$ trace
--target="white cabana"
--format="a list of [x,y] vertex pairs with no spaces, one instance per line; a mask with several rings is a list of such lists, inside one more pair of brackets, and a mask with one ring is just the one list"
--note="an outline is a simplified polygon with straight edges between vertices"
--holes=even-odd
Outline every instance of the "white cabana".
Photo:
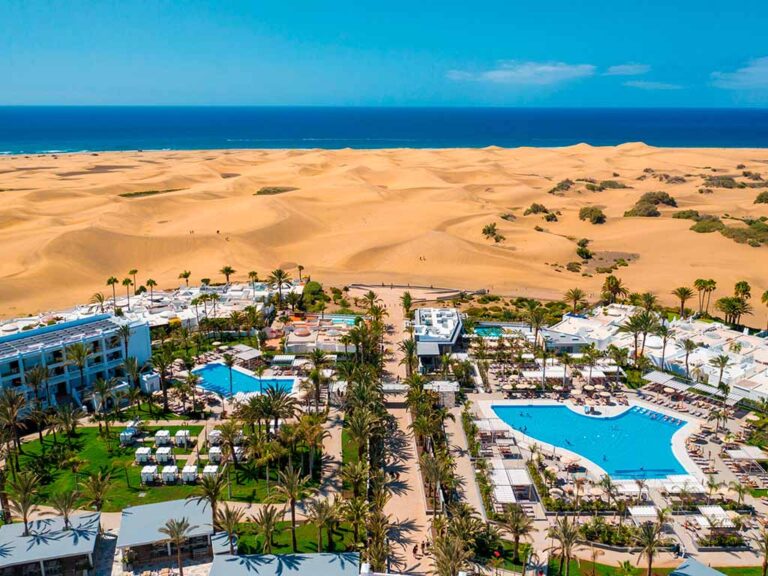
[[657,370],[654,370],[642,376],[643,379],[650,383],[665,385],[670,381],[674,380],[674,376],[665,373]]
[[170,430],[158,430],[155,434],[154,438],[156,446],[167,446],[170,442]]
[[237,445],[234,449],[234,455],[238,462],[245,462],[247,459],[247,455],[243,447]]
[[196,482],[197,478],[197,466],[191,465],[185,465],[182,470],[182,481],[186,483],[192,483]]
[[151,448],[147,447],[140,447],[135,452],[135,461],[138,463],[145,463],[150,461],[152,454]]
[[208,433],[208,441],[209,445],[214,446],[218,446],[221,442],[221,430],[213,430]]
[[175,483],[177,479],[178,473],[178,468],[174,465],[169,465],[162,468],[162,479],[164,483]]
[[487,419],[477,420],[475,422],[480,432],[495,432],[508,431],[510,427],[500,419],[496,418],[491,418]]
[[627,480],[620,480],[613,483],[615,488],[619,494],[627,496],[635,496],[640,494],[640,488],[636,482]]
[[125,446],[133,443],[135,434],[135,430],[131,428],[128,428],[120,432],[119,439],[121,445]]
[[210,448],[208,455],[210,462],[216,464],[220,463],[222,459],[222,452],[221,448],[217,446],[214,446]]
[[760,447],[745,445],[740,448],[726,451],[729,457],[735,460],[744,460],[751,461],[764,460],[768,459],[765,453]]
[[175,434],[175,442],[176,446],[182,446],[186,447],[190,442],[190,434],[189,430],[183,429],[185,430],[178,430]]
[[672,475],[662,481],[662,487],[667,493],[674,494],[681,492],[683,490],[693,494],[701,494],[706,493],[706,489],[702,483],[696,477],[689,475]]
[[294,360],[296,359],[296,355],[275,355],[272,359],[272,364],[288,365],[292,365]]
[[653,506],[632,506],[627,509],[634,523],[638,525],[648,522],[655,522],[657,519],[657,509]]
[[707,506],[699,506],[698,509],[701,515],[705,517],[711,526],[718,528],[735,528],[735,524],[730,517],[722,507],[718,505],[711,505]]
[[145,484],[154,482],[157,476],[158,467],[155,465],[147,465],[142,468],[141,473],[141,482]]
[[175,459],[172,453],[172,448],[169,446],[164,446],[157,449],[155,456],[157,462],[161,464],[171,462]]
[[502,504],[507,504],[516,503],[517,501],[513,488],[510,486],[494,486],[494,499],[497,503]]
[[219,471],[219,466],[217,465],[206,465],[203,470],[203,476],[214,477],[218,475]]

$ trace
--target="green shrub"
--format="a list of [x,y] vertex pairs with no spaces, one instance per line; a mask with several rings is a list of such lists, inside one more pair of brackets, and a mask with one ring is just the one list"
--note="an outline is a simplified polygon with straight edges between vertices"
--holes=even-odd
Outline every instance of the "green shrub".
[[666,192],[659,191],[658,191],[644,193],[637,202],[637,204],[646,203],[657,205],[661,204],[673,207],[677,206],[675,199]]
[[724,225],[719,218],[712,216],[703,216],[695,224],[691,226],[690,230],[700,233],[709,233],[719,231],[723,229]]
[[581,266],[582,266],[580,262],[570,262],[566,264],[566,269],[571,272],[580,272],[581,270]]
[[766,192],[761,192],[756,198],[754,202],[756,204],[768,204],[768,191],[764,191]]
[[600,192],[604,190],[604,189],[601,185],[590,183],[586,183],[585,188],[589,191],[596,192]]
[[624,215],[626,217],[657,217],[661,215],[659,211],[654,204],[644,203],[638,202],[633,208],[625,212]]
[[536,203],[532,203],[530,207],[524,211],[524,215],[526,216],[530,214],[545,214],[550,211],[542,204]]
[[564,192],[569,190],[574,184],[573,180],[567,179],[561,181],[547,193],[552,194],[556,194],[560,192]]
[[515,221],[516,217],[511,213],[505,213],[500,216],[501,220],[510,221]]
[[549,212],[544,216],[545,221],[550,222],[557,222],[558,220],[557,216],[555,213]]
[[592,258],[593,254],[587,247],[583,246],[579,246],[576,251],[577,255],[584,260],[588,260]]
[[295,187],[283,186],[267,186],[259,189],[254,195],[273,195],[285,193],[297,190],[299,189]]
[[674,213],[672,217],[678,219],[688,219],[698,221],[701,217],[698,211],[690,209],[691,210],[684,210]]
[[589,220],[593,224],[601,224],[605,222],[606,216],[600,208],[592,206],[581,208],[579,212],[579,220]]
[[710,187],[732,189],[734,188],[745,187],[745,185],[736,181],[734,177],[730,176],[706,176],[705,179],[705,185]]
[[599,186],[604,189],[625,189],[629,187],[623,183],[613,180],[605,180],[601,181]]

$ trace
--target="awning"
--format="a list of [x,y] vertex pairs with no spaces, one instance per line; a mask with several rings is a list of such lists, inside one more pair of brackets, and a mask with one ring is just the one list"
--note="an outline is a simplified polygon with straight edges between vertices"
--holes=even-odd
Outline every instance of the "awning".
[[494,489],[494,499],[497,503],[501,504],[510,503],[516,503],[517,501],[513,488],[510,486],[495,486]]
[[642,378],[650,383],[661,384],[666,385],[670,380],[674,380],[674,376],[665,373],[657,370],[655,370],[645,374]]
[[296,356],[294,355],[275,355],[272,359],[272,364],[292,364]]
[[426,342],[418,341],[416,350],[417,356],[440,356],[440,352],[438,343],[434,342]]
[[765,460],[766,456],[765,452],[757,446],[742,446],[741,448],[732,450],[726,450],[727,454],[734,460],[749,460],[753,461],[758,460]]
[[717,505],[713,505],[709,506],[699,506],[698,509],[702,516],[704,516],[713,527],[728,528],[734,528],[735,525],[730,517],[722,507]]

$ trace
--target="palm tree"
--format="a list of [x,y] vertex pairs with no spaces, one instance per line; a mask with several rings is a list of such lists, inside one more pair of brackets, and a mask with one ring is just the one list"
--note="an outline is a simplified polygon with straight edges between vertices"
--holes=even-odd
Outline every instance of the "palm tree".
[[109,472],[99,471],[99,472],[91,474],[79,485],[86,504],[93,507],[98,511],[100,511],[110,490],[111,475]]
[[[199,503],[207,502],[210,506],[213,520],[218,519],[218,503],[221,501],[223,492],[227,485],[226,477],[222,473],[214,476],[204,475],[195,488],[195,492],[186,499]],[[216,529],[214,520],[214,530]]]
[[[761,296],[761,303],[765,305],[766,306],[768,306],[768,290],[765,290]],[[767,320],[766,329],[767,331],[768,329],[768,322]]]
[[668,341],[674,334],[673,330],[669,328],[666,324],[660,323],[654,332],[654,334],[662,339],[662,350],[660,366],[663,371],[665,368],[665,362],[666,350]]
[[685,303],[693,297],[693,292],[690,288],[682,286],[684,287],[679,287],[673,290],[672,294],[678,298],[680,302],[680,315],[681,319],[685,317]]
[[0,425],[10,431],[15,449],[15,464],[17,469],[19,468],[18,455],[22,450],[19,431],[26,426],[22,420],[22,415],[26,408],[26,400],[23,394],[12,388],[3,388],[0,392]]
[[37,511],[38,508],[35,501],[40,483],[40,478],[35,474],[26,470],[16,472],[16,476],[9,481],[9,490],[11,497],[11,511],[21,517],[24,527],[23,536],[29,536],[29,516]]
[[409,291],[404,291],[400,298],[401,305],[403,309],[404,317],[409,320],[412,311],[413,301],[412,296]]
[[236,270],[231,267],[232,266],[226,265],[221,268],[220,273],[225,276],[226,280],[226,283],[229,284],[230,282],[230,276],[236,273]]
[[239,462],[237,457],[236,446],[242,437],[242,429],[238,422],[233,420],[228,420],[219,426],[219,431],[221,434],[221,441],[231,456],[235,468],[238,468]]
[[685,353],[685,361],[686,377],[690,379],[689,358],[690,354],[696,350],[698,346],[695,342],[689,339],[685,339],[677,342],[682,346]]
[[183,279],[185,282],[185,286],[188,287],[189,285],[189,280],[191,276],[191,271],[187,270],[183,270],[178,276],[179,279]]
[[658,522],[645,522],[639,528],[637,536],[637,546],[640,548],[639,559],[647,558],[647,569],[646,576],[653,576],[653,561],[659,550],[665,544],[662,535],[662,524]]
[[543,306],[537,305],[526,311],[526,319],[528,322],[533,333],[533,344],[534,348],[538,347],[538,336],[541,329],[544,325],[546,318],[546,310]]
[[49,504],[53,510],[44,512],[47,515],[57,515],[61,516],[64,522],[64,530],[69,530],[70,526],[70,519],[72,514],[77,508],[80,497],[80,493],[76,490],[67,490],[63,492],[54,494],[49,499]]
[[257,271],[249,271],[248,274],[248,279],[251,283],[251,288],[255,290],[255,285],[259,280]]
[[183,576],[182,547],[191,534],[191,532],[197,528],[197,526],[191,526],[186,517],[179,519],[171,519],[166,522],[164,526],[160,527],[158,531],[167,536],[167,540],[176,547],[177,557],[177,563],[179,571],[179,576]]
[[753,540],[755,545],[761,556],[762,561],[761,564],[761,575],[764,576],[768,575],[768,528],[763,526]]
[[355,499],[361,496],[362,488],[368,480],[369,470],[366,462],[362,460],[358,460],[357,462],[351,462],[345,463],[342,469],[342,477],[344,481],[351,485],[353,492],[353,496]]
[[281,496],[287,500],[290,508],[291,522],[292,549],[295,554],[298,550],[297,548],[296,529],[296,504],[302,497],[307,488],[310,479],[309,476],[302,476],[299,470],[294,469],[292,464],[289,463],[288,467],[284,470],[278,471],[278,482],[275,488],[277,495]]
[[132,277],[133,285],[136,286],[137,282],[136,277],[138,273],[138,269],[132,269],[127,273]]
[[[106,417],[107,407],[109,400],[113,398],[115,388],[117,381],[113,378],[106,380],[102,378],[97,378],[93,385],[92,395],[95,410],[97,414],[100,414],[106,427],[106,435],[109,436],[109,421]],[[102,428],[100,418],[99,423],[99,427],[100,433]]]
[[458,536],[451,534],[436,537],[433,550],[435,573],[438,576],[457,576],[470,560],[473,554],[467,547],[464,541]]
[[737,495],[737,501],[739,506],[741,506],[743,502],[745,496],[750,493],[749,488],[737,481],[732,481],[729,485],[730,490]]
[[344,517],[352,526],[354,543],[356,544],[359,542],[360,528],[365,525],[369,510],[368,502],[363,497],[355,497],[344,502],[342,508],[342,513]]
[[65,348],[65,357],[67,364],[76,366],[79,372],[80,378],[80,386],[81,390],[85,388],[85,377],[84,373],[91,355],[91,351],[89,346],[81,342],[76,342]]
[[223,354],[224,365],[228,368],[229,380],[229,396],[232,397],[233,395],[233,368],[235,365],[236,359],[234,355],[227,353]]
[[106,282],[106,286],[111,286],[113,291],[113,308],[116,309],[116,286],[119,282],[119,281],[116,277],[112,276],[111,275]]
[[513,563],[519,563],[519,547],[521,538],[528,538],[534,530],[533,522],[525,512],[521,506],[517,505],[513,505],[508,509],[504,519],[504,525],[513,537]]
[[402,355],[400,363],[406,365],[406,374],[409,378],[413,374],[418,362],[418,357],[416,351],[416,341],[412,338],[407,338],[398,344],[398,349]]
[[603,298],[609,303],[615,303],[619,297],[625,297],[629,294],[629,290],[623,284],[622,280],[612,275],[608,275],[605,280],[602,288]]
[[103,293],[99,292],[95,292],[92,296],[89,303],[99,306],[99,310],[102,315],[105,311],[105,307],[106,299]]
[[419,464],[424,481],[429,489],[431,496],[433,514],[438,515],[438,499],[441,483],[447,478],[450,466],[445,459],[439,456],[434,456],[426,452],[421,455],[419,460]]
[[134,282],[129,278],[124,278],[122,282],[122,285],[126,288],[127,302],[127,307],[130,311],[130,287],[134,285]]
[[290,277],[287,272],[281,269],[275,269],[270,275],[267,280],[270,286],[278,290],[278,307],[280,308],[282,305],[283,296],[282,293],[283,285],[290,281]]
[[558,574],[562,574],[565,565],[565,576],[570,576],[570,561],[573,556],[579,540],[579,530],[576,522],[572,520],[569,517],[565,516],[557,519],[554,526],[549,529],[549,536],[557,543],[550,548],[560,557]]
[[168,397],[168,384],[167,382],[168,372],[174,359],[171,351],[167,347],[162,347],[154,353],[151,360],[151,364],[158,373],[163,399],[163,409],[166,414],[169,410]]
[[26,383],[33,389],[33,406],[40,409],[41,405],[39,398],[39,390],[41,386],[44,388],[47,403],[50,407],[51,401],[47,383],[49,376],[49,371],[47,367],[40,364],[26,371],[24,376]]
[[153,303],[153,290],[156,285],[157,287],[157,282],[153,279],[151,278],[146,281],[146,286],[149,287],[150,291],[150,308],[152,307]]
[[284,513],[279,511],[274,505],[266,505],[259,509],[256,515],[251,517],[251,520],[255,525],[257,535],[263,536],[262,551],[263,554],[271,554],[273,545],[273,537],[277,529],[278,524]]
[[564,296],[564,299],[566,302],[571,304],[571,310],[573,314],[577,313],[580,308],[586,303],[586,295],[584,291],[579,288],[572,288],[567,291]]
[[225,503],[223,508],[219,510],[216,523],[223,531],[227,533],[231,555],[235,555],[235,550],[234,545],[237,538],[237,534],[238,526],[244,521],[245,515],[241,508],[230,508],[229,504]]
[[724,372],[730,362],[730,359],[728,355],[723,354],[715,357],[710,360],[709,364],[713,367],[719,369],[718,382],[718,386],[723,385],[723,378]]
[[335,501],[330,501],[324,498],[317,498],[309,501],[307,505],[307,518],[310,523],[314,524],[317,530],[317,553],[322,552],[323,544],[322,532],[325,527],[328,534],[328,541],[329,549],[332,549],[332,533],[333,527],[338,521],[338,516],[337,507]]
[[297,264],[297,268],[299,276],[298,280],[299,280],[300,283],[302,280],[302,273],[304,269],[304,266],[299,264],[298,266]]

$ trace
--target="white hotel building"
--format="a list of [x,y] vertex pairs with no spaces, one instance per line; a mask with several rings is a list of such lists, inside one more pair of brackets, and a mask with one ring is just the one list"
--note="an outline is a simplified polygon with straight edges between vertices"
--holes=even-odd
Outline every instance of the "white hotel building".
[[[149,326],[146,322],[131,322],[106,314],[90,316],[0,336],[0,388],[14,387],[25,394],[30,405],[33,400],[33,391],[26,381],[25,373],[34,367],[40,365],[47,366],[49,373],[47,388],[38,390],[39,398],[43,406],[54,405],[70,397],[79,406],[85,401],[88,389],[97,378],[123,377],[123,364],[126,357],[125,342],[120,333],[120,328],[124,323],[130,327],[127,355],[136,358],[141,366],[151,358],[151,344]],[[81,384],[80,368],[67,362],[66,348],[79,342],[89,346],[90,354],[84,373],[85,386]]]

